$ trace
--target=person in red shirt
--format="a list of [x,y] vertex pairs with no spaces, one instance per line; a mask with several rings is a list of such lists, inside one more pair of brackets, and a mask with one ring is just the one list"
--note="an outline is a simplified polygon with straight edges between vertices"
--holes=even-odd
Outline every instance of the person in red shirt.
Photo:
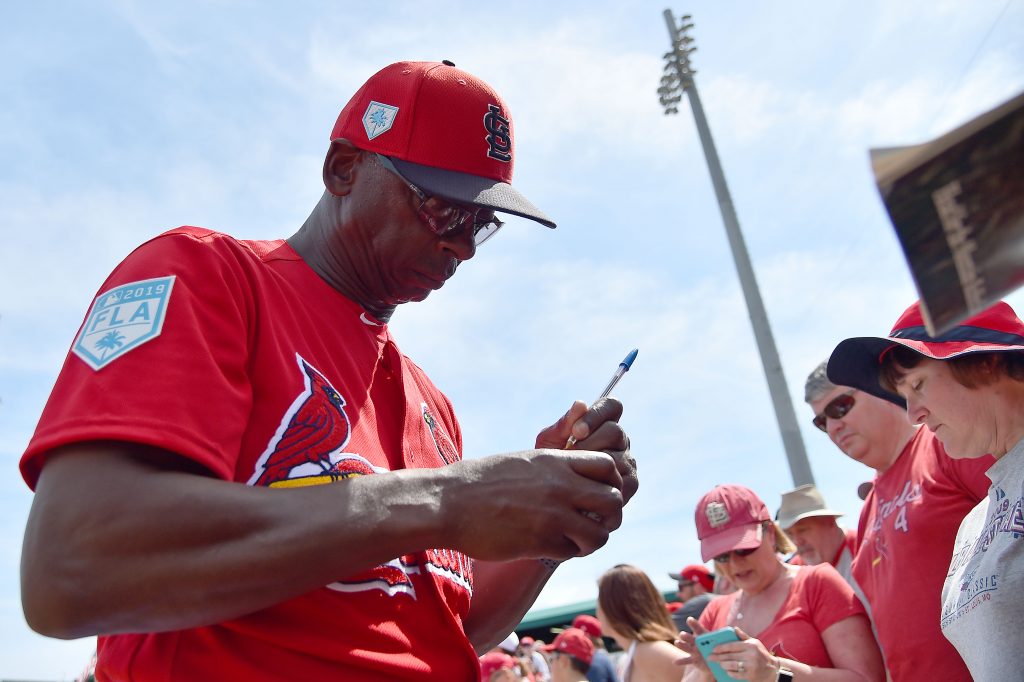
[[25,532],[21,596],[28,625],[44,635],[65,638],[99,635],[97,680],[221,681],[478,679],[479,658],[517,625],[560,560],[591,553],[606,543],[638,483],[627,437],[617,422],[622,405],[611,398],[589,407],[581,401],[537,436],[532,449],[463,461],[461,430],[449,400],[399,348],[387,323],[399,304],[422,300],[445,283],[501,225],[494,212],[512,213],[554,228],[554,223],[511,186],[514,153],[512,123],[506,104],[487,83],[448,62],[399,62],[374,74],[343,108],[334,127],[322,172],[323,194],[305,223],[288,240],[246,241],[194,226],[172,230],[140,246],[113,271],[92,304],[21,462],[21,474],[36,493]]
[[787,537],[772,520],[764,503],[749,487],[731,484],[716,486],[698,501],[695,517],[703,561],[714,559],[718,572],[726,575],[738,588],[736,592],[713,600],[698,619],[689,619],[693,633],[680,632],[677,646],[689,654],[686,682],[713,681],[711,670],[694,642],[697,635],[729,626],[735,628],[740,641],[716,645],[709,658],[734,678],[750,680],[800,679],[812,675],[828,679],[857,681],[885,679],[882,660],[862,604],[832,565],[794,566],[784,563],[779,554],[793,550]]
[[867,601],[876,633],[892,682],[968,681],[972,678],[959,654],[942,635],[939,624],[941,591],[960,520],[986,495],[989,481],[984,473],[992,463],[990,456],[976,460],[951,460],[934,434],[911,424],[903,407],[859,389],[832,382],[823,362],[807,378],[804,397],[815,413],[814,423],[849,457],[875,470],[875,479],[859,516],[857,549],[851,570]]

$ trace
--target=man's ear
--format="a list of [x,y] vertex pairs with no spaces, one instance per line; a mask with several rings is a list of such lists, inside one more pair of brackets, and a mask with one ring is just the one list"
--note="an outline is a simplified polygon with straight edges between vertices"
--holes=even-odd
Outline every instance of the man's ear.
[[331,141],[329,149],[325,159],[323,170],[323,180],[327,191],[336,196],[343,196],[348,194],[351,190],[355,175],[355,164],[364,152],[345,138],[339,138]]

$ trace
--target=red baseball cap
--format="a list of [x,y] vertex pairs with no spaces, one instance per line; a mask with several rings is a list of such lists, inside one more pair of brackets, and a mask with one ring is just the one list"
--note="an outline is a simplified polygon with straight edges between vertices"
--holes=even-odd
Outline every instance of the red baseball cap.
[[488,652],[479,658],[482,678],[485,682],[495,671],[503,669],[515,669],[516,661],[512,656],[499,652]]
[[709,592],[713,590],[714,580],[713,574],[703,565],[695,565],[687,565],[677,573],[669,573],[669,577],[678,582],[683,581],[698,582]]
[[919,303],[915,302],[897,320],[888,337],[861,337],[846,339],[837,346],[828,361],[827,372],[829,380],[838,385],[856,388],[904,407],[906,402],[902,397],[883,388],[879,380],[879,367],[884,355],[898,344],[932,359],[945,360],[972,353],[989,352],[1024,351],[1024,324],[1008,304],[1000,302],[935,338],[928,335]]
[[528,646],[533,645],[535,641],[532,637],[525,636],[520,639],[520,646]]
[[514,136],[511,116],[505,103],[488,84],[446,60],[442,62],[399,62],[385,67],[369,78],[343,108],[331,133],[331,139],[345,138],[361,149],[388,156],[402,176],[428,194],[460,203],[487,208],[524,217],[554,228],[554,222],[511,186],[514,162]]
[[595,649],[592,641],[586,632],[576,627],[570,627],[558,634],[552,644],[542,647],[543,652],[557,652],[571,655],[589,665],[592,661]]
[[772,520],[765,503],[750,489],[742,485],[727,484],[717,486],[701,498],[695,510],[695,519],[698,537],[701,542],[702,560],[707,561],[716,556],[738,549],[753,549],[759,547],[763,538],[762,522]]
[[602,637],[602,628],[599,620],[594,616],[587,614],[581,614],[576,616],[572,622],[572,627],[583,631],[592,637]]

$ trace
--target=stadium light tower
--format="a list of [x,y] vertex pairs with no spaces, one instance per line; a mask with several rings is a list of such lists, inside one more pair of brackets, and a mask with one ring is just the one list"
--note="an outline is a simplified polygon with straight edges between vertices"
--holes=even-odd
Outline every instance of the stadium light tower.
[[678,105],[684,92],[688,95],[736,266],[773,403],[794,485],[814,483],[812,474],[767,316],[731,198],[693,78],[696,71],[690,66],[689,55],[696,50],[693,39],[686,33],[693,28],[690,15],[683,15],[678,26],[671,10],[665,9],[664,14],[673,48],[665,54],[666,64],[658,93],[666,115],[678,113]]

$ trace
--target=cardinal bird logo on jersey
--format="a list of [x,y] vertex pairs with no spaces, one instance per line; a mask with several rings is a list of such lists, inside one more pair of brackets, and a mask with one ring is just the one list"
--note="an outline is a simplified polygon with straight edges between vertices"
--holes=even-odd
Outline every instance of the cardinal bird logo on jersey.
[[351,434],[351,424],[344,410],[345,400],[323,375],[296,353],[297,364],[304,375],[305,389],[296,399],[282,419],[281,424],[257,463],[250,485],[275,486],[293,485],[304,477],[318,477],[329,476],[333,479],[344,478],[348,468],[335,472],[335,465],[339,458],[341,449],[347,444]]

